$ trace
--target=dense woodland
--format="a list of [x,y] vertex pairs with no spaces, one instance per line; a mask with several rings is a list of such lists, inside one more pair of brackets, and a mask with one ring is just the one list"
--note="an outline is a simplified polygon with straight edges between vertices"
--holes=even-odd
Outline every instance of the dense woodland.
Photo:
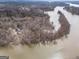
[[79,15],[79,7],[68,6],[64,8],[66,10],[74,15],[75,13],[75,15]]
[[64,36],[68,37],[66,36],[69,34],[70,30],[70,25],[69,23],[63,14],[59,11],[58,13],[60,16],[59,21],[61,25],[61,26],[57,32],[55,33],[53,33],[54,27],[52,22],[52,25],[49,21],[50,19],[49,15],[45,14],[44,12],[48,10],[50,11],[51,9],[53,12],[52,6],[51,8],[43,7],[45,6],[41,7],[36,7],[32,5],[31,7],[25,6],[19,6],[21,5],[17,6],[13,5],[14,6],[10,5],[12,6],[7,5],[9,6],[2,5],[0,8],[0,46],[4,47],[2,46],[16,45],[20,44],[24,45],[27,44],[25,45],[40,44],[38,43],[47,44],[49,42],[56,42],[54,41]]

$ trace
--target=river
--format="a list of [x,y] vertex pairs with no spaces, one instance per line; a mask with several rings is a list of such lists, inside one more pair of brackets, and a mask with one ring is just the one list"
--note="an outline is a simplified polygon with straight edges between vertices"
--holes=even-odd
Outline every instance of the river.
[[59,42],[55,45],[52,44],[52,43],[48,45],[42,45],[40,44],[36,46],[32,47],[24,46],[20,45],[11,47],[1,48],[0,49],[0,56],[9,56],[9,59],[76,59],[76,56],[79,56],[79,16],[77,15],[73,15],[70,13],[64,10],[63,11],[63,7],[56,7],[54,11],[50,11],[46,12],[50,17],[50,22],[54,21],[52,22],[54,22],[55,30],[56,32],[60,26],[59,22],[58,21],[59,15],[57,13],[59,9],[65,16],[71,25],[70,34],[69,33],[68,38],[62,37],[64,38],[60,38],[65,40],[60,40],[56,41]]

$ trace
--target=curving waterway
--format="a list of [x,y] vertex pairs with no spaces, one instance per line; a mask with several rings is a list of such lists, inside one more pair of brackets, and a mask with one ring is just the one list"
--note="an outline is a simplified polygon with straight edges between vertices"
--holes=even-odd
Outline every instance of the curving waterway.
[[79,56],[79,16],[77,15],[73,15],[70,13],[64,10],[63,7],[57,7],[53,10],[55,11],[50,11],[46,12],[50,17],[50,22],[54,22],[55,30],[56,32],[60,27],[60,25],[58,21],[59,15],[58,13],[57,15],[58,10],[62,12],[65,16],[71,25],[70,34],[69,33],[68,38],[62,37],[64,38],[60,38],[65,40],[60,40],[56,41],[59,43],[55,45],[52,44],[52,43],[48,45],[43,45],[39,44],[39,45],[33,47],[23,46],[20,45],[11,47],[4,48],[0,48],[0,56],[9,56],[9,59],[76,59],[76,56]]

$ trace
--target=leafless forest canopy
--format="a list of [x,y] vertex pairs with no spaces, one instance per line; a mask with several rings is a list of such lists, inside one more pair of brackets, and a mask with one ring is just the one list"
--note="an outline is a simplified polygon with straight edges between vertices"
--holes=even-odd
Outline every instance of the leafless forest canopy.
[[[20,44],[25,45],[25,44],[27,45],[36,44],[43,43],[41,44],[46,44],[48,42],[52,42],[58,39],[61,39],[61,37],[66,36],[66,38],[70,31],[70,25],[63,13],[59,11],[58,14],[60,15],[59,20],[59,22],[61,26],[57,32],[55,33],[53,33],[54,28],[55,28],[49,21],[50,18],[49,15],[43,13],[46,11],[50,11],[51,10],[53,11],[56,5],[53,7],[52,3],[51,6],[51,7],[46,5],[41,7],[42,6],[36,7],[38,6],[34,7],[36,6],[28,6],[30,7],[26,6],[10,6],[8,5],[7,7],[3,5],[0,7],[0,46],[16,45]],[[60,6],[62,6],[61,4]]]

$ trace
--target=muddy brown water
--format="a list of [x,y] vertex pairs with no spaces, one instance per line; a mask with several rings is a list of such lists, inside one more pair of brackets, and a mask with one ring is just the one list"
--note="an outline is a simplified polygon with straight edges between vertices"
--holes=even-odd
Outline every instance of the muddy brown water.
[[76,56],[79,56],[79,16],[77,15],[73,15],[70,13],[64,10],[63,11],[63,7],[56,7],[54,11],[51,11],[45,12],[49,14],[50,18],[50,20],[54,22],[54,26],[56,26],[55,30],[56,29],[57,30],[60,26],[60,24],[58,22],[59,14],[58,16],[57,11],[60,10],[65,16],[71,25],[70,35],[69,33],[68,38],[62,37],[64,38],[60,38],[64,40],[60,40],[56,41],[59,43],[55,45],[51,44],[53,43],[46,45],[42,45],[40,44],[36,46],[31,47],[18,45],[19,46],[15,46],[4,48],[0,48],[0,56],[9,56],[9,59],[76,59]]

